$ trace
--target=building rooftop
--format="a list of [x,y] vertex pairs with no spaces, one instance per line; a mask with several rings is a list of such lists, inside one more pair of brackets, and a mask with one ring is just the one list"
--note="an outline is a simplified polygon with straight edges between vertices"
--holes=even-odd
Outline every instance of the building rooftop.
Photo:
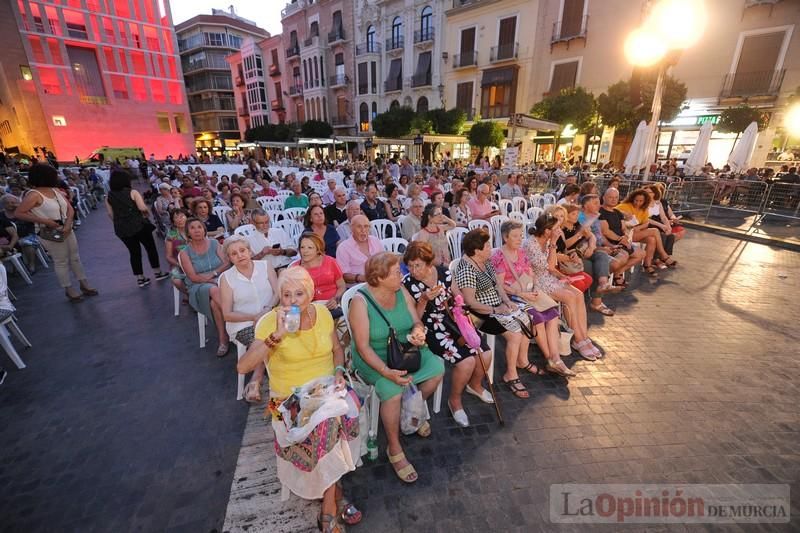
[[175,26],[176,33],[181,33],[196,25],[211,24],[231,26],[252,33],[260,35],[265,38],[270,37],[269,32],[235,15],[215,10],[215,14],[209,15],[205,14],[197,15]]

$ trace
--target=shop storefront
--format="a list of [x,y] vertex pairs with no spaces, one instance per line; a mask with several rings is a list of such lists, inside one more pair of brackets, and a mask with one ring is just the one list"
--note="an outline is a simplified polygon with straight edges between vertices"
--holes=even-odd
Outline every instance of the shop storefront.
[[[686,160],[697,141],[700,128],[703,124],[708,123],[715,125],[719,122],[720,114],[705,114],[707,115],[680,116],[670,123],[663,126],[660,130],[657,149],[658,161],[662,162],[668,159],[676,159],[680,162]],[[707,160],[716,168],[720,168],[726,164],[728,157],[734,146],[737,135],[732,133],[723,133],[713,129],[709,143]]]

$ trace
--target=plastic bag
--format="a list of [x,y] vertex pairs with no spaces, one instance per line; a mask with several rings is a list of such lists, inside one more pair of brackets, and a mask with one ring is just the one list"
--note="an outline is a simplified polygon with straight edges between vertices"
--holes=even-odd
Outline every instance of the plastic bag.
[[430,418],[428,411],[427,404],[423,398],[422,394],[413,382],[403,389],[401,401],[400,426],[402,433],[408,435],[417,432],[424,422]]
[[353,418],[358,416],[358,409],[346,402],[347,390],[343,389],[337,391],[335,387],[335,378],[331,376],[325,376],[313,380],[295,390],[293,395],[283,402],[279,408],[287,431],[286,440],[289,444],[294,444],[304,441],[319,423],[329,418],[346,415]]

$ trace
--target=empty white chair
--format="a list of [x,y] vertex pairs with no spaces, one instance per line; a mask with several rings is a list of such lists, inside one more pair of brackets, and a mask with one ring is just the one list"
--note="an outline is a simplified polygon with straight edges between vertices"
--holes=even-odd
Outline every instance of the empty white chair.
[[303,231],[303,227],[301,223],[291,219],[285,219],[279,221],[274,224],[274,227],[279,228],[285,231],[289,237],[291,242],[296,243]]
[[284,219],[288,219],[292,220],[301,221],[305,215],[307,210],[306,208],[299,207],[297,208],[288,208],[283,210]]
[[544,210],[542,208],[538,207],[530,207],[526,212],[526,217],[530,220],[535,222],[538,217],[542,214]]
[[448,241],[449,250],[452,258],[460,258],[462,254],[461,244],[464,236],[469,230],[461,227],[456,227],[446,232],[446,234]]
[[272,197],[263,196],[261,197],[257,197],[256,200],[257,202],[263,210],[268,210],[270,205],[272,204]]
[[394,237],[388,238],[381,239],[381,242],[385,251],[403,254],[408,246],[409,242],[405,239],[398,237]]
[[490,218],[490,222],[493,230],[493,247],[500,247],[502,244],[502,239],[500,230],[502,223],[508,220],[508,217],[504,215],[495,215]]
[[11,332],[21,342],[27,347],[33,346],[18,326],[12,314],[0,323],[0,344],[10,358],[19,369],[27,368],[11,342]]
[[370,222],[371,230],[371,234],[380,239],[389,238],[398,236],[397,229],[394,223],[388,219],[377,219]]
[[88,206],[85,199],[82,199],[79,189],[76,187],[69,187],[72,194],[76,199],[76,203],[81,218],[86,218],[89,213]]
[[543,206],[551,205],[556,203],[556,196],[551,193],[547,193],[543,195]]
[[513,204],[511,200],[505,199],[501,199],[497,202],[499,208],[502,215],[506,215],[513,210]]
[[511,203],[512,201],[513,210],[520,213],[524,213],[527,208],[527,200],[523,197],[520,196],[512,198]]
[[537,194],[532,195],[530,198],[531,207],[544,207],[542,195],[537,193]]
[[226,213],[232,210],[229,206],[217,206],[212,209],[213,214],[217,216],[221,221],[226,233],[230,232],[229,231],[228,222],[227,218]]
[[235,235],[239,235],[245,237],[249,236],[251,234],[255,231],[255,226],[251,224],[245,224],[245,225],[238,226],[234,232]]
[[501,199],[500,193],[497,191],[493,191],[491,194],[492,197],[495,202],[499,202]]

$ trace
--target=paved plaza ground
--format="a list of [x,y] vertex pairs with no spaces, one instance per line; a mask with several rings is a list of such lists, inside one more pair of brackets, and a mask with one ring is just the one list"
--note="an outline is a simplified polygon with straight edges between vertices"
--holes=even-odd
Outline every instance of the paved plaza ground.
[[[525,402],[500,391],[506,426],[497,426],[493,410],[468,396],[465,402],[473,427],[458,429],[445,409],[434,417],[431,439],[406,438],[406,451],[421,476],[416,484],[407,487],[394,476],[382,449],[380,460],[346,477],[344,486],[366,514],[362,524],[350,530],[363,533],[405,531],[576,531],[580,528],[549,523],[548,495],[552,483],[791,483],[793,516],[800,512],[799,358],[800,254],[692,230],[676,247],[681,266],[654,283],[635,274],[632,290],[606,300],[618,315],[607,319],[593,313],[591,334],[609,355],[598,363],[567,359],[579,375],[568,383],[556,377],[525,377],[533,397]],[[199,351],[196,321],[184,306],[180,319],[173,317],[169,281],[138,289],[129,270],[127,255],[104,214],[94,211],[78,233],[85,265],[101,295],[76,305],[66,302],[51,270],[37,273],[31,288],[12,275],[19,322],[35,346],[20,352],[29,368],[18,372],[4,355],[1,363],[10,373],[0,392],[0,532],[55,531],[313,531],[315,507],[293,498],[284,504],[278,501],[278,484],[270,474],[272,451],[257,409],[235,401],[235,356],[216,360],[214,335],[205,350]],[[792,524],[707,528],[719,531],[787,531],[800,529],[796,518]],[[705,526],[652,526],[651,531],[705,531]],[[583,530],[641,530],[645,527],[579,527]]]

